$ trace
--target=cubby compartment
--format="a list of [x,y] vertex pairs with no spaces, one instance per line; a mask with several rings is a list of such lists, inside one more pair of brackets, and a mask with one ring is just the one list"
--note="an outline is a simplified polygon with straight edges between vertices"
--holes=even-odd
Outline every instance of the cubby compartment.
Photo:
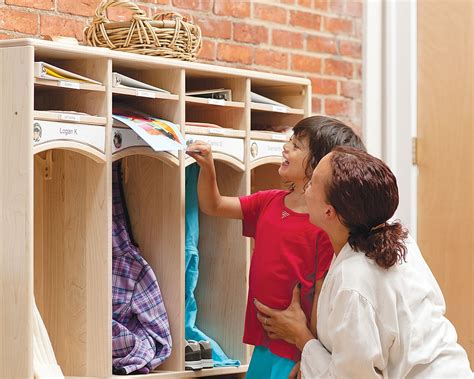
[[124,195],[129,216],[133,236],[143,257],[149,264],[156,276],[168,317],[170,325],[172,339],[172,354],[156,369],[158,374],[150,374],[151,378],[167,371],[184,371],[184,324],[183,320],[184,308],[184,177],[181,166],[167,160],[162,160],[163,154],[145,155],[135,154],[129,150],[129,154],[121,158]]
[[111,313],[109,304],[111,283],[110,278],[111,269],[110,252],[110,208],[108,204],[108,181],[107,164],[84,152],[61,149],[55,149],[37,153],[34,157],[34,291],[36,303],[46,326],[59,365],[66,376],[93,377],[107,377],[111,366],[111,357],[109,349],[111,342],[111,330],[110,325]]
[[114,60],[112,67],[113,72],[111,82],[113,97],[127,101],[130,97],[147,98],[155,99],[165,103],[164,107],[172,106],[169,102],[178,102],[181,91],[183,70],[178,68],[170,68],[165,66],[149,63],[147,64],[134,62],[132,65],[129,61],[119,60]]
[[258,138],[272,140],[285,140],[291,132],[292,127],[302,118],[309,115],[309,95],[307,86],[299,81],[288,82],[272,80],[252,79],[251,84],[250,106],[251,110],[251,138]]
[[[247,125],[245,115],[245,104],[248,86],[245,78],[232,76],[218,75],[211,73],[186,70],[186,122],[197,123],[209,123],[217,126],[209,126],[212,130],[220,127],[225,129],[220,133],[224,134],[229,133],[227,129],[232,129],[245,131]],[[188,95],[193,92],[200,92],[205,96],[212,96],[208,98]],[[219,95],[212,94],[214,90],[220,90]]]
[[[217,342],[230,359],[238,359],[244,367],[236,368],[228,368],[229,372],[245,370],[248,363],[248,347],[242,343],[243,330],[247,297],[247,276],[248,270],[247,243],[246,238],[242,236],[242,221],[208,216],[200,212],[199,219],[199,243],[198,247],[200,259],[199,268],[200,273],[195,293],[198,306],[196,325],[206,334]],[[221,194],[225,196],[240,196],[246,194],[247,182],[247,176],[245,172],[229,165],[227,162],[216,159],[215,164],[218,185]],[[220,369],[211,369],[218,373]],[[208,369],[201,373],[206,374]]]
[[36,74],[40,71],[37,65],[42,62],[93,80],[94,84],[71,79],[58,71],[62,77],[53,79],[54,75],[50,75],[49,78],[34,77],[34,100],[35,118],[52,121],[62,121],[106,125],[107,106],[106,86],[108,82],[109,60],[105,58],[93,57],[85,57],[78,54],[67,57],[59,57],[53,52],[43,52],[35,53],[35,66]]

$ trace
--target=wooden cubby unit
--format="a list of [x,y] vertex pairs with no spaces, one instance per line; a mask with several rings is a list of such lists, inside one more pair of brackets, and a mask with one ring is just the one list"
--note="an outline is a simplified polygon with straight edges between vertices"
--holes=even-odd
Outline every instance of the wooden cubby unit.
[[[245,377],[251,349],[242,343],[251,248],[250,240],[242,236],[241,221],[217,219],[200,213],[200,275],[196,293],[198,307],[197,326],[217,341],[229,357],[241,361],[241,367],[222,367],[193,372],[184,370],[185,224],[185,168],[195,161],[182,151],[154,151],[127,126],[113,127],[113,106],[123,106],[177,123],[187,141],[202,139],[212,144],[220,192],[228,196],[243,196],[260,189],[281,188],[282,184],[277,172],[286,135],[252,130],[252,125],[264,122],[268,125],[294,124],[311,113],[311,87],[308,79],[111,51],[107,49],[68,45],[35,39],[18,39],[0,41],[0,165],[3,178],[0,186],[2,245],[0,336],[0,377],[33,378],[32,309],[35,300],[45,322],[58,363],[66,376],[71,378],[112,377],[112,332],[112,163],[122,161],[124,191],[134,236],[143,255],[157,276],[169,318],[173,343],[172,355],[150,375],[128,375],[139,378]],[[34,77],[34,61],[43,61],[90,78],[101,84],[71,84]],[[114,71],[163,89],[170,93],[114,87],[111,80]],[[219,101],[187,96],[186,91],[229,88],[233,95],[231,101]],[[251,90],[287,105],[286,110],[251,103]],[[186,122],[209,123],[217,126],[186,126]]]

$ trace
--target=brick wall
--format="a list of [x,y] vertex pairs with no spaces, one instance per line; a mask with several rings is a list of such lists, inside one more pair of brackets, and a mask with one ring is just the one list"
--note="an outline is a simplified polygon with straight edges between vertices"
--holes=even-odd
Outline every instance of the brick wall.
[[[361,83],[362,61],[361,56],[362,0],[137,0],[138,5],[150,14],[165,10],[174,10],[193,18],[202,28],[204,41],[199,60],[206,63],[215,62],[224,65],[309,77],[313,86],[313,112],[336,116],[348,122],[357,130],[361,131]],[[0,0],[0,39],[47,35],[57,35],[72,36],[82,40],[82,31],[89,17],[93,15],[99,0]],[[116,20],[127,19],[129,11],[113,7],[109,17]]]

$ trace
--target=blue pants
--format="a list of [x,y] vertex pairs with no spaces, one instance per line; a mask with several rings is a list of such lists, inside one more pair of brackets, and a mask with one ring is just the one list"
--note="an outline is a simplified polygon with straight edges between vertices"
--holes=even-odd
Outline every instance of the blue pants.
[[257,345],[254,349],[247,373],[246,379],[287,379],[292,369],[296,363],[292,360],[280,357],[272,353],[269,349]]

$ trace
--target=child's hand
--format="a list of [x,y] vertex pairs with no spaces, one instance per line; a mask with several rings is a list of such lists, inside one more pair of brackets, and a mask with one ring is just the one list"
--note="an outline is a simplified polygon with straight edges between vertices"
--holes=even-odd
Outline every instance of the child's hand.
[[288,376],[288,379],[301,379],[301,373],[300,369],[301,361],[298,361],[293,368]]
[[197,140],[188,145],[186,153],[196,160],[196,161],[201,167],[213,164],[213,160],[211,147],[208,143],[201,141]]

